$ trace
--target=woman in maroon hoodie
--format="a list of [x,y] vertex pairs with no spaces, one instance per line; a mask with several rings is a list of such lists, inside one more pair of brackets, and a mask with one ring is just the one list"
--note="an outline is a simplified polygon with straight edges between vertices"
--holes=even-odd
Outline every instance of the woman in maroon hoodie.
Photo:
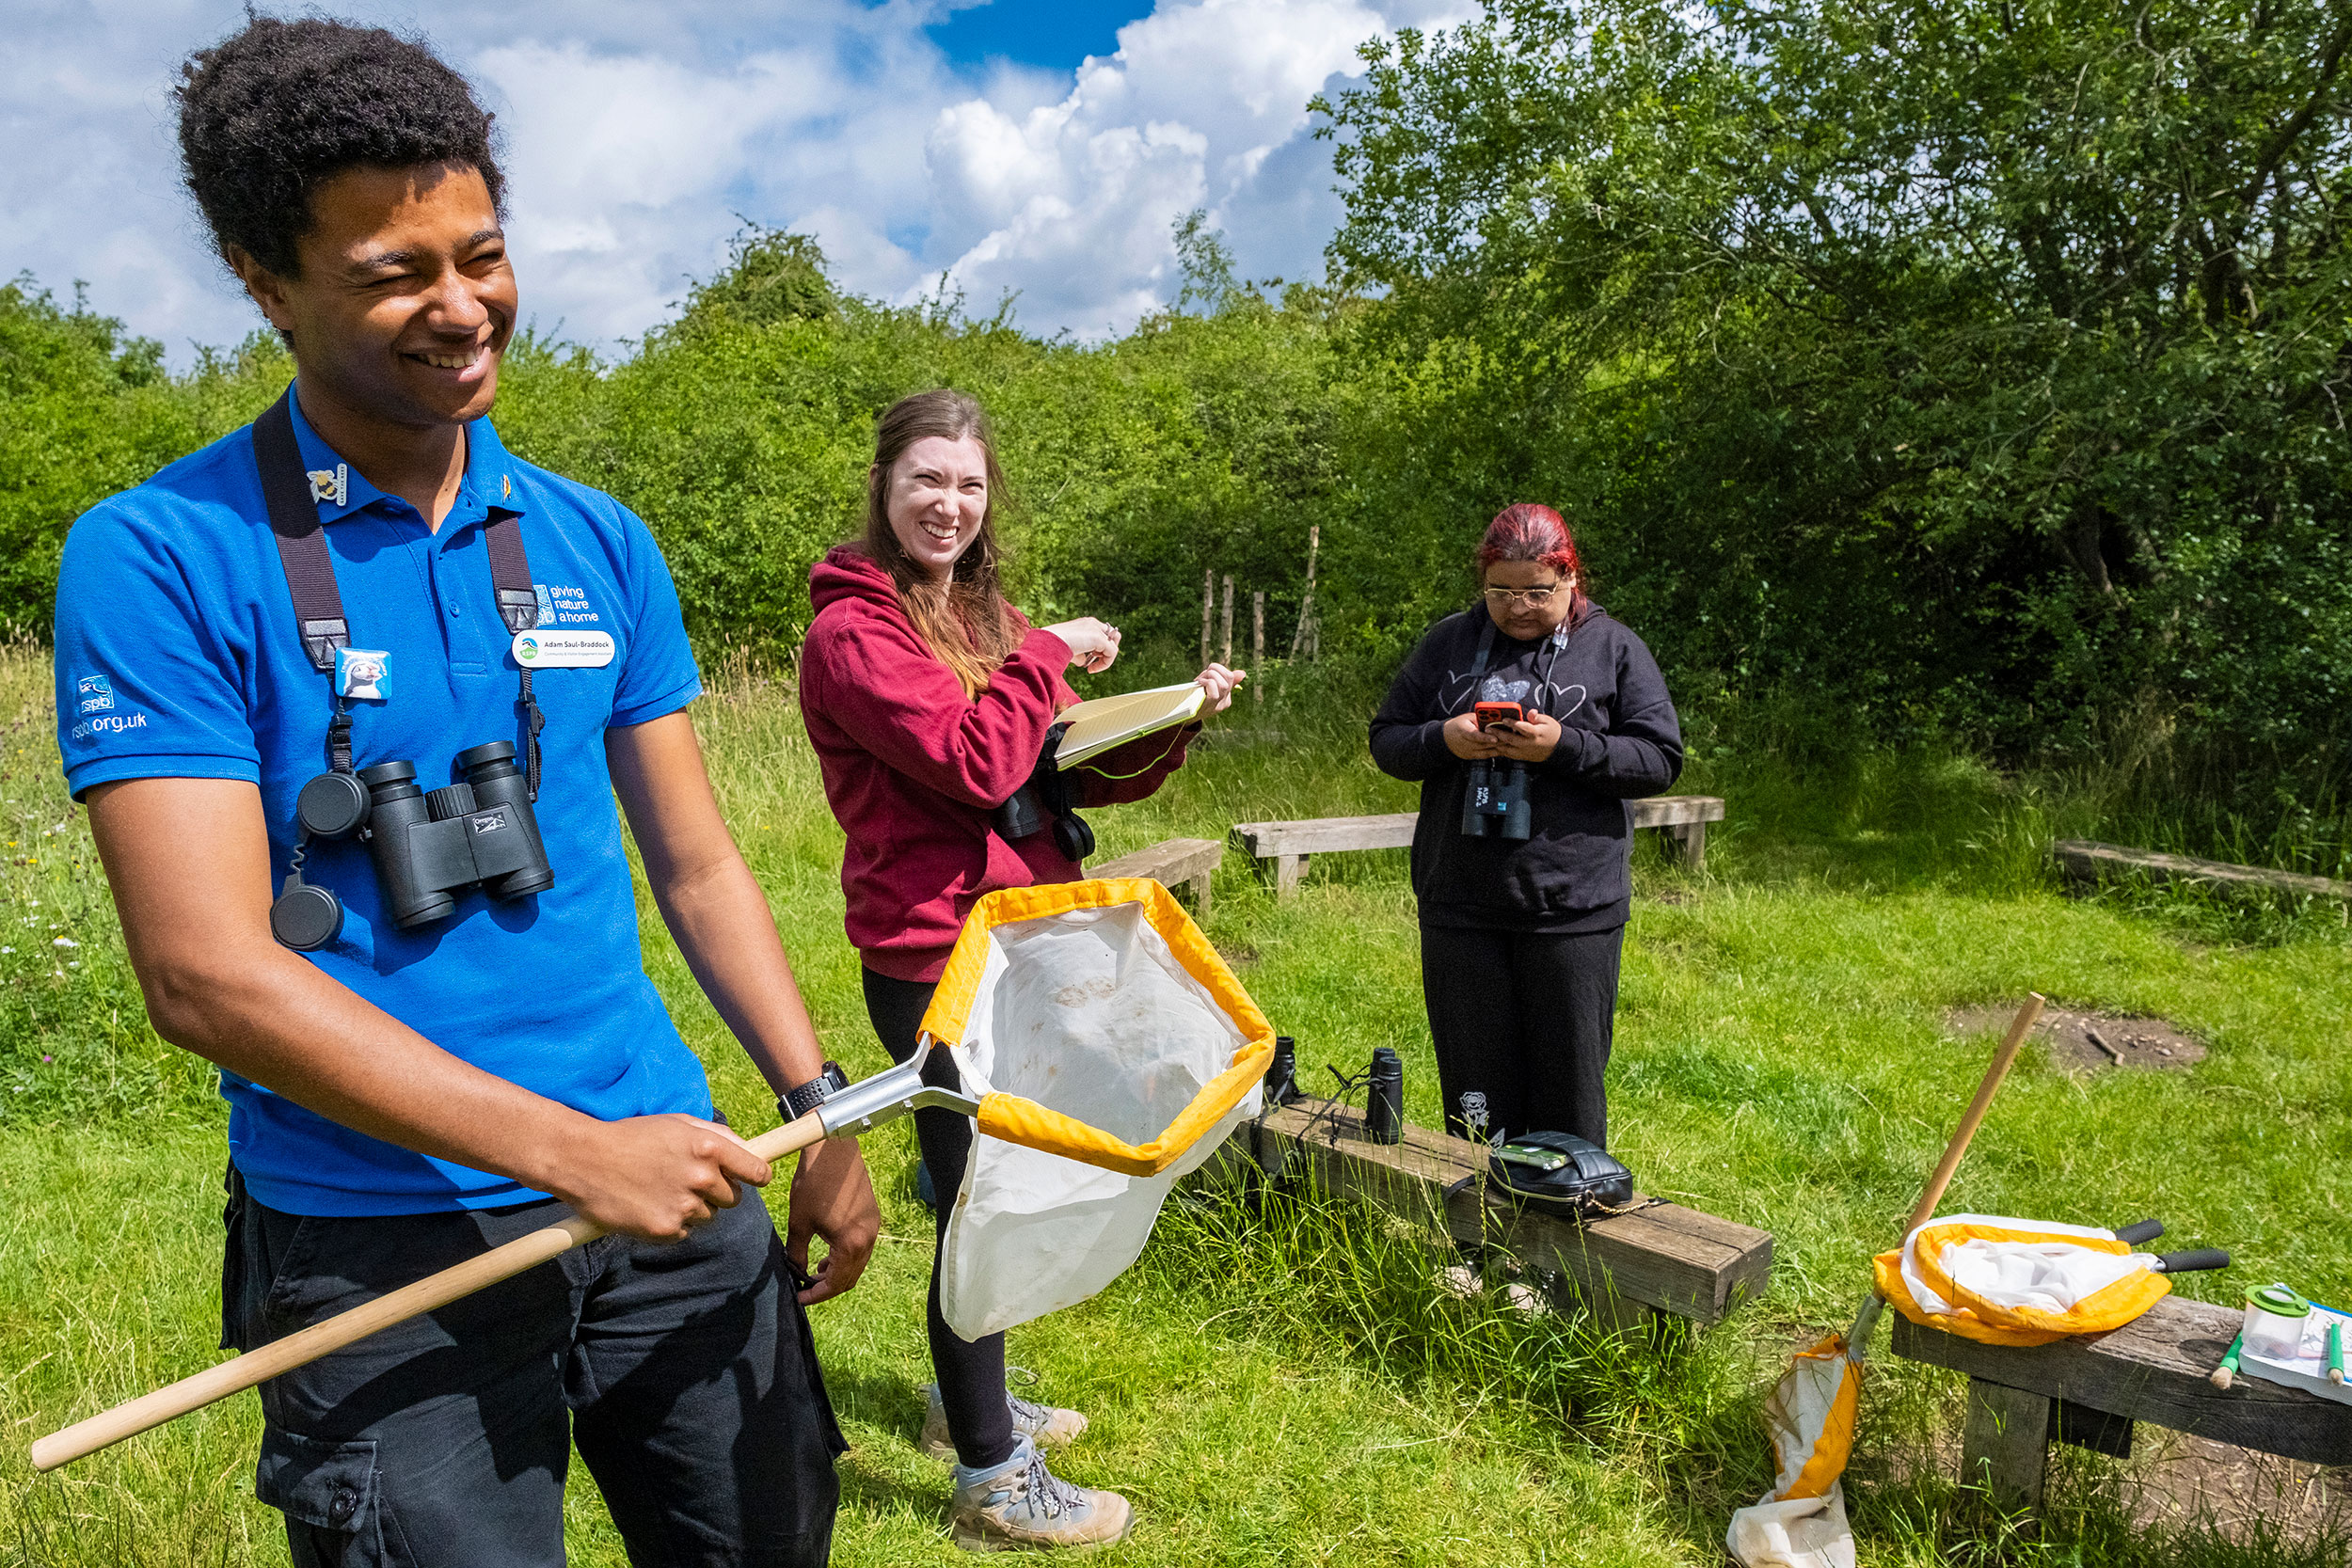
[[[801,704],[833,811],[844,829],[848,936],[860,952],[868,1017],[895,1060],[913,1055],[920,1021],[967,913],[980,896],[997,889],[1074,880],[1085,875],[1049,829],[1009,841],[993,825],[993,811],[1028,781],[1057,714],[1078,700],[1061,674],[1072,664],[1100,673],[1117,657],[1119,630],[1089,617],[1035,628],[1003,598],[991,502],[1003,484],[984,411],[973,398],[943,388],[904,399],[881,417],[863,541],[837,546],[811,570],[815,614],[800,660]],[[936,1257],[927,1315],[936,1384],[920,1445],[936,1457],[957,1458],[952,1520],[958,1544],[971,1547],[1084,1545],[1123,1537],[1131,1510],[1119,1494],[1071,1486],[1048,1473],[1037,1449],[1074,1439],[1086,1418],[1008,1396],[1002,1334],[973,1342],[958,1338],[941,1316]],[[1071,771],[1074,803],[1090,807],[1143,799],[1180,765],[1198,724],[1142,737]],[[940,1204],[940,1230],[963,1177],[973,1134],[968,1118],[944,1111],[916,1112],[917,1140]],[[1223,710],[1240,675],[1214,663],[1200,675],[1212,712]],[[929,1059],[927,1080],[956,1087],[953,1065],[943,1053]]]

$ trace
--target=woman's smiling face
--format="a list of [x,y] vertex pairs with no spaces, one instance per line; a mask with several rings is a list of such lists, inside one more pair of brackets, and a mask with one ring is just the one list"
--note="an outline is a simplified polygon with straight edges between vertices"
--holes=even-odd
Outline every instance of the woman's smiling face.
[[987,454],[979,441],[971,437],[928,436],[912,443],[892,465],[886,480],[885,510],[893,535],[909,559],[926,575],[943,581],[947,579],[957,560],[977,534],[989,507]]

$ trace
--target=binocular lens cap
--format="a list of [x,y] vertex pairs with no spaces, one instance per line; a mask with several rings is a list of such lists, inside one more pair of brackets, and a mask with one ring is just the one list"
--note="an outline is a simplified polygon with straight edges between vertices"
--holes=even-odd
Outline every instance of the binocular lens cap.
[[271,906],[270,922],[274,937],[282,944],[297,951],[314,951],[329,945],[339,934],[343,914],[339,902],[326,888],[299,883],[287,889]]
[[310,778],[298,793],[295,810],[298,825],[313,837],[342,838],[362,825],[367,818],[370,801],[367,786],[352,774],[332,771]]

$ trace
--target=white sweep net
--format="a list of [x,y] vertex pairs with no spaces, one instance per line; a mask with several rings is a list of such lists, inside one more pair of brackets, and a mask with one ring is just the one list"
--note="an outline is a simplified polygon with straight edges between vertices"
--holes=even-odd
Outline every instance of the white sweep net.
[[[997,926],[955,1060],[967,1094],[1014,1094],[1137,1146],[1153,1141],[1236,1057],[1247,1042],[1241,1027],[1184,967],[1137,903],[1066,911]],[[1262,1091],[1256,1087],[1168,1168],[1152,1177],[1128,1176],[998,1139],[978,1131],[942,1246],[942,1311],[956,1334],[973,1340],[1086,1300],[1108,1285],[1136,1259],[1175,1180],[1205,1162],[1237,1123],[1258,1113]]]

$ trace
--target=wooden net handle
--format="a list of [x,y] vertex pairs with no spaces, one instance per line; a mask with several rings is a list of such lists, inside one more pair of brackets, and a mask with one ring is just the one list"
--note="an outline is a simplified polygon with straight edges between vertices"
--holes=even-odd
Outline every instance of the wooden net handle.
[[[37,1440],[29,1451],[34,1469],[46,1472],[300,1367],[382,1330],[440,1307],[557,1257],[605,1233],[596,1222],[574,1215],[394,1291]],[[825,1131],[817,1116],[804,1116],[747,1142],[754,1152],[771,1163],[822,1139]]]
[[2046,1005],[2045,997],[2032,992],[2016,1014],[1978,1090],[1903,1230],[1904,1239],[1932,1217],[1959,1164],[1989,1109],[1990,1104],[2026,1038]]

